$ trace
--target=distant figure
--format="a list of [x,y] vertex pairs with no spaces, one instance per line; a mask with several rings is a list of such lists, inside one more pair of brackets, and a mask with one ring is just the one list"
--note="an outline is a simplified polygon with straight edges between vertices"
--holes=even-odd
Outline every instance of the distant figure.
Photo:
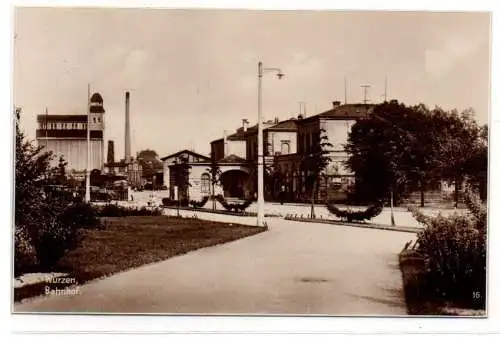
[[130,198],[131,196],[131,201],[134,201],[134,198],[132,193],[131,195]]
[[281,190],[279,194],[280,202],[282,206],[284,204],[285,194],[285,187],[283,184],[281,187]]

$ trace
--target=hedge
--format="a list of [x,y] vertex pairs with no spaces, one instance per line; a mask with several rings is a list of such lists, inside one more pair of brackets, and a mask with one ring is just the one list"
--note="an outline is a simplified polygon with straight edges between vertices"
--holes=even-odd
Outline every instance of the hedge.
[[380,201],[373,205],[368,207],[366,210],[362,211],[342,210],[337,207],[331,200],[326,203],[326,207],[330,213],[348,222],[369,220],[377,216],[382,212],[383,208],[383,203],[384,202]]

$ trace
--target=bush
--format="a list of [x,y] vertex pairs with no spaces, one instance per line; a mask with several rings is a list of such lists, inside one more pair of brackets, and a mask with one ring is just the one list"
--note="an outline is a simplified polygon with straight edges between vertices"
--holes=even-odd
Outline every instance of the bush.
[[162,210],[157,207],[147,208],[149,207],[136,208],[132,208],[124,207],[112,204],[108,204],[103,207],[97,210],[98,216],[103,217],[115,217],[138,216],[157,216],[162,214]]
[[204,207],[204,206],[209,199],[209,197],[208,196],[204,196],[201,201],[195,201],[193,200],[189,201],[189,204],[194,208],[200,208]]
[[37,257],[35,249],[29,239],[28,235],[21,228],[16,228],[15,231],[14,245],[15,247],[14,272],[14,276],[18,276],[22,274],[27,271],[35,269],[37,265]]
[[36,253],[39,266],[44,270],[50,270],[65,253],[67,251],[76,248],[81,238],[79,231],[79,223],[71,219],[66,212],[72,212],[67,210],[67,206],[53,203],[51,204],[48,203],[40,207],[40,216],[38,220],[39,228],[35,233],[32,233],[32,242]]
[[433,291],[435,296],[441,299],[476,308],[484,308],[486,292],[486,245],[485,217],[473,214],[478,210],[471,211],[472,214],[462,215],[456,214],[445,217],[441,216],[431,217],[423,215],[417,210],[413,209],[412,212],[418,221],[425,225],[424,230],[418,233],[417,250],[425,259],[425,273],[424,282]]
[[340,210],[332,201],[326,202],[326,207],[330,213],[348,222],[369,220],[377,216],[382,212],[383,208],[383,203],[384,202],[380,201],[373,205],[368,207],[366,210],[362,211]]
[[75,203],[68,206],[63,212],[60,217],[61,221],[65,223],[69,223],[73,222],[73,225],[79,228],[87,228],[85,229],[93,228],[97,228],[100,226],[100,222],[97,216],[97,212],[90,204],[82,202],[83,203]]
[[249,206],[253,201],[250,199],[245,200],[243,203],[228,203],[222,195],[216,195],[215,198],[225,209],[229,211],[240,212],[244,212]]
[[183,199],[179,202],[178,200],[173,200],[169,198],[163,198],[162,200],[162,204],[165,206],[171,206],[169,207],[176,206],[180,206],[185,207],[189,206],[190,203],[189,200],[185,199]]

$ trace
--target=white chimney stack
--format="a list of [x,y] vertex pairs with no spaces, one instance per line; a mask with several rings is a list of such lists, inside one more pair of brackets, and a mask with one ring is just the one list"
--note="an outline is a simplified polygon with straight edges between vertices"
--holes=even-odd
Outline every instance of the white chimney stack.
[[125,95],[125,161],[127,164],[131,162],[131,151],[130,130],[130,93],[127,91]]

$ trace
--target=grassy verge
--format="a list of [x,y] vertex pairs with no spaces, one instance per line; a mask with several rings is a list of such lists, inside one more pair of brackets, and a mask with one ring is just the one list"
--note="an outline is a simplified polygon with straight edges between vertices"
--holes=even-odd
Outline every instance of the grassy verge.
[[[78,285],[91,280],[151,263],[160,261],[195,250],[232,241],[262,232],[265,228],[222,223],[197,219],[160,216],[146,216],[141,217],[106,218],[102,220],[104,224],[103,229],[96,229],[84,230],[83,239],[80,246],[76,249],[67,253],[58,263],[53,271],[70,273],[68,277],[75,278]],[[19,301],[26,298],[44,294],[46,285],[53,288],[55,284],[39,283],[18,288],[14,290],[14,300]]]

